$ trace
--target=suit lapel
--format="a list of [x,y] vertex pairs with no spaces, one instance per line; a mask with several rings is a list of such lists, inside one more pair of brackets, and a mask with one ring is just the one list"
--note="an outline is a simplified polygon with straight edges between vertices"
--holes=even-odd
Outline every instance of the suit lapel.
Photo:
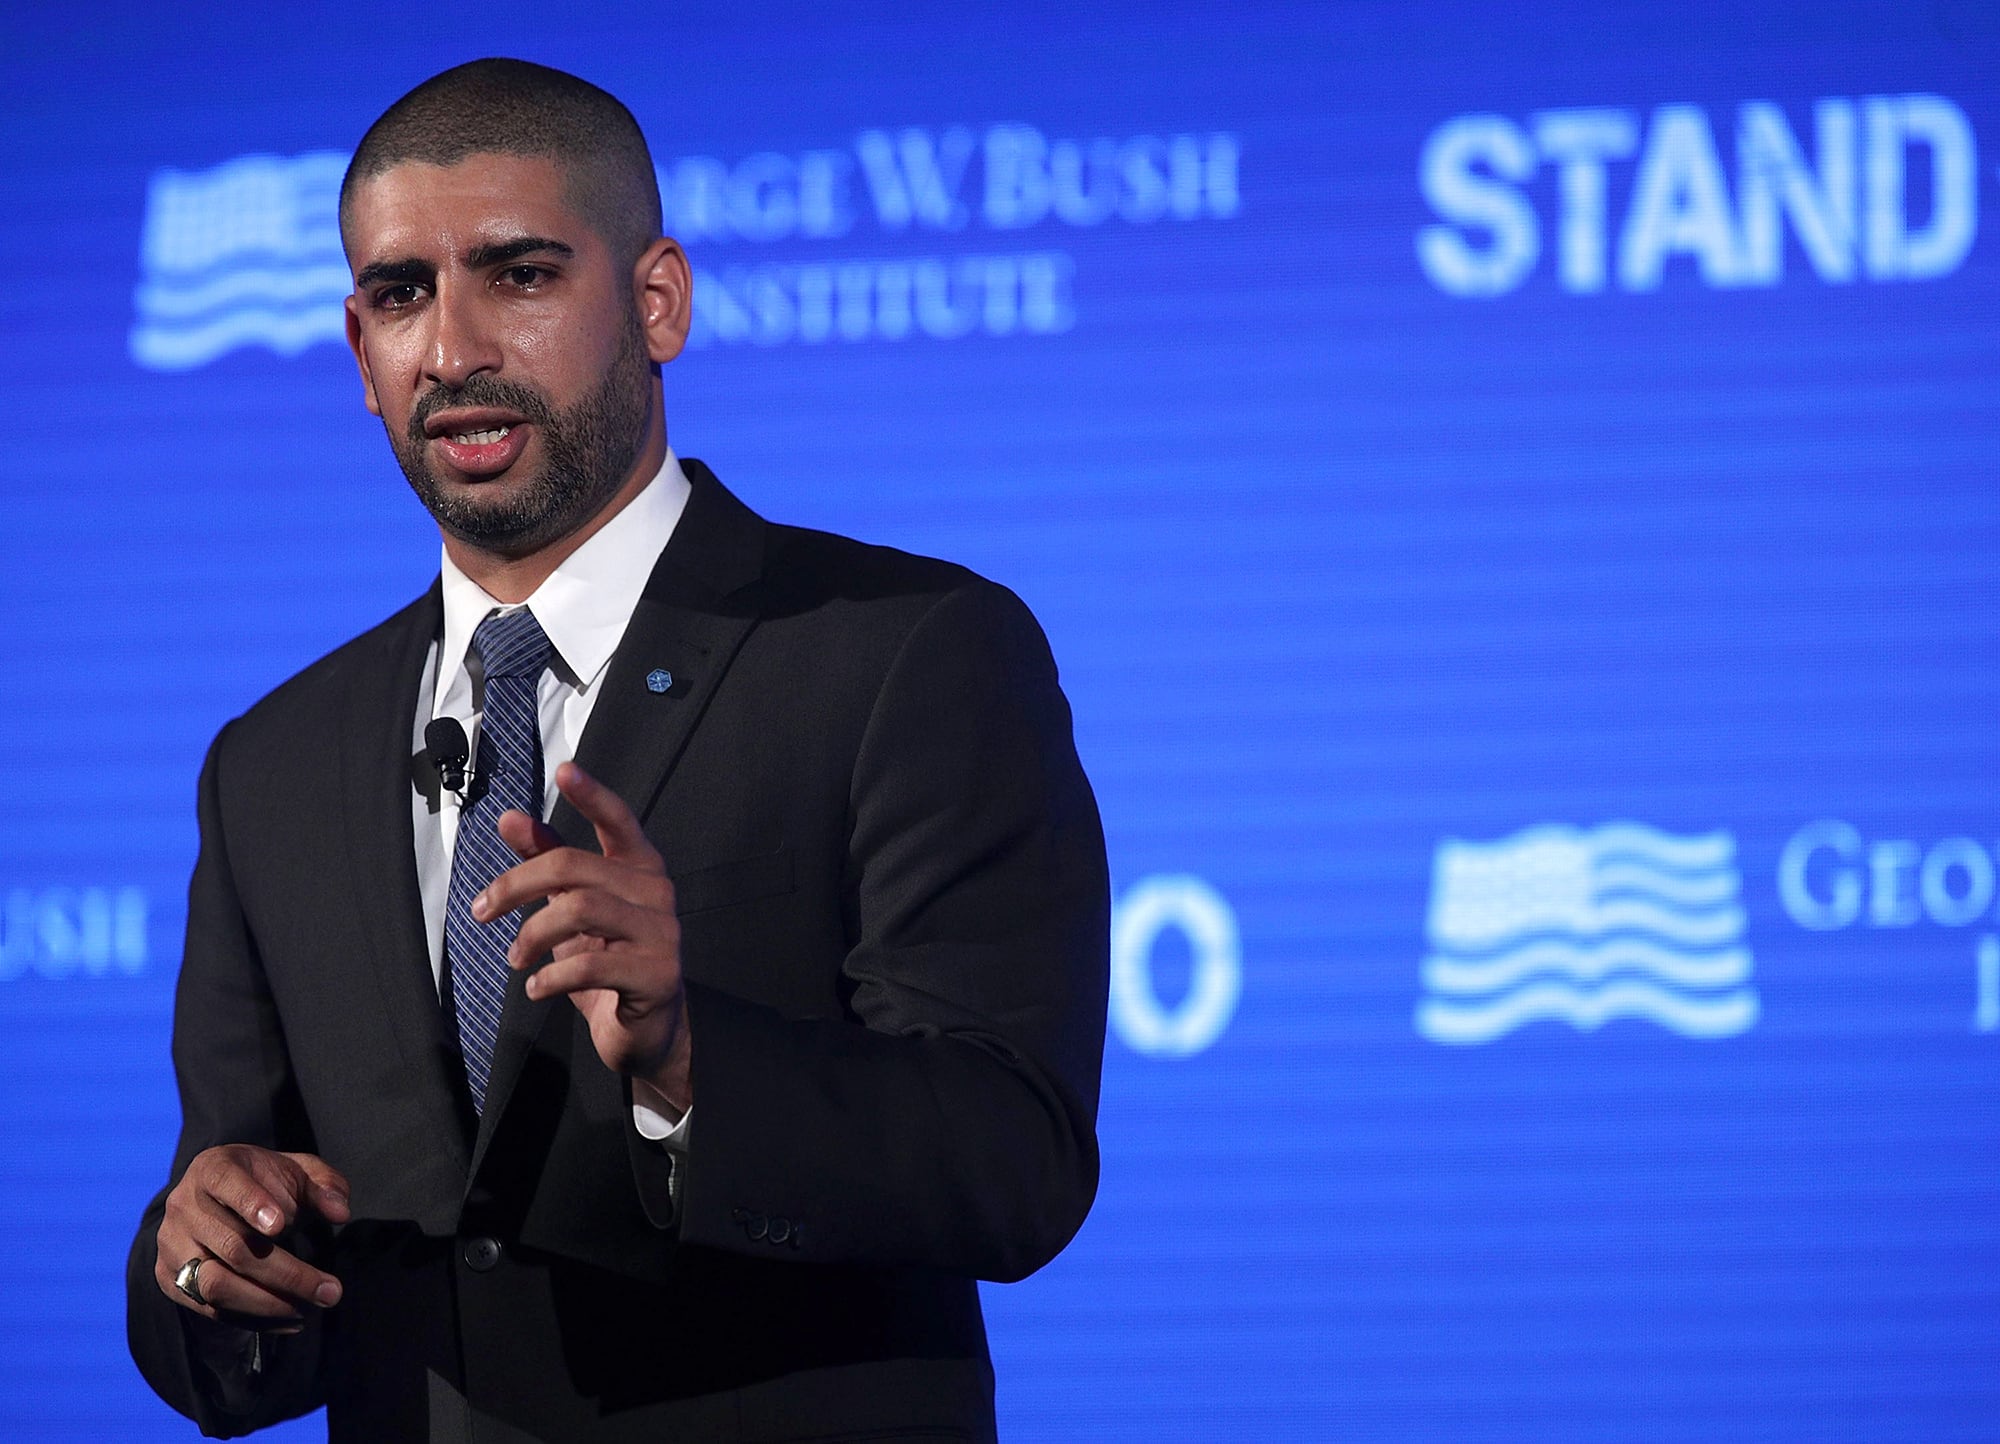
[[[575,758],[579,766],[610,787],[647,823],[662,788],[731,662],[758,619],[751,583],[761,575],[765,524],[721,485],[702,463],[689,459],[682,463],[693,487],[686,509],[652,574],[603,679]],[[496,1039],[485,1109],[473,1151],[471,1172],[476,1174],[533,1042],[547,1021],[557,999],[528,1000],[522,974],[512,976]],[[551,826],[568,846],[598,851],[594,828],[562,798],[551,815]]]
[[468,1152],[456,1100],[456,1059],[428,961],[428,941],[416,871],[412,817],[412,730],[426,651],[439,629],[442,608],[438,585],[406,611],[384,642],[387,655],[364,667],[348,695],[340,733],[341,785],[347,836],[349,873],[356,886],[356,910],[370,939],[369,955],[388,1008],[389,1020],[411,1072],[421,1104],[434,1116],[435,1132],[461,1169],[467,1165]]

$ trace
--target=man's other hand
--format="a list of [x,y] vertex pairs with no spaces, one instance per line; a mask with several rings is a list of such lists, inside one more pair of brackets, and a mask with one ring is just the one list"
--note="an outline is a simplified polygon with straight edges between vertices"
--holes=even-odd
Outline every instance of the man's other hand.
[[472,914],[482,924],[542,898],[548,904],[525,920],[507,955],[510,967],[527,970],[546,955],[552,959],[528,976],[525,986],[531,999],[567,995],[587,1020],[597,1052],[608,1068],[647,1082],[683,1113],[692,1105],[689,1071],[691,1048],[683,989],[674,890],[662,860],[624,800],[573,763],[564,763],[555,773],[559,791],[595,829],[603,855],[562,845],[554,831],[520,811],[505,812],[497,823],[501,837],[524,861],[500,875],[473,901]]
[[[251,1322],[269,1319],[280,1331],[296,1330],[306,1309],[331,1307],[341,1299],[340,1280],[303,1262],[274,1241],[308,1210],[337,1225],[349,1219],[348,1182],[324,1160],[305,1153],[282,1153],[240,1143],[207,1149],[196,1156],[167,1198],[164,1217],[157,1234],[156,1283],[177,1304],[210,1319],[236,1314]],[[190,1260],[202,1259],[195,1283],[205,1305],[177,1286],[176,1275]]]

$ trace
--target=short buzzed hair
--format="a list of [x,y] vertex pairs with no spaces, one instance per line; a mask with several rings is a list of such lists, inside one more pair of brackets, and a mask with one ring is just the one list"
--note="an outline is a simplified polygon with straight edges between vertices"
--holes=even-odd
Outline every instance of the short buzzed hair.
[[395,102],[365,133],[346,171],[340,194],[340,220],[345,241],[354,192],[362,183],[408,161],[450,167],[475,154],[546,157],[555,161],[564,178],[567,203],[622,260],[634,260],[663,230],[657,177],[645,138],[631,112],[611,94],[567,72],[516,59],[487,58],[457,66],[427,80]]

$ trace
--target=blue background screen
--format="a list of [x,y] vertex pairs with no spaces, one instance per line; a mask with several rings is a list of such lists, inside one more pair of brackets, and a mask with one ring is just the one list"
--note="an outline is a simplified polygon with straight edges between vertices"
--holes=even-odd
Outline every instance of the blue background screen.
[[0,1422],[9,1438],[184,1438],[124,1355],[122,1259],[178,1127],[167,1048],[202,750],[226,718],[428,585],[438,544],[358,395],[332,199],[347,152],[380,109],[431,72],[483,53],[514,53],[576,71],[625,99],[645,128],[698,283],[694,344],[665,374],[671,440],[767,515],[962,560],[1020,592],[1051,634],[1108,829],[1116,906],[1099,1203],[1073,1247],[1028,1283],[985,1289],[1005,1433],[1015,1439],[1972,1440],[2000,1438],[2000,585],[1996,329],[2000,308],[2000,20],[1982,3],[1405,4],[597,7],[583,20],[523,7],[80,7],[9,18],[0,187],[0,393],[6,396],[0,712]]

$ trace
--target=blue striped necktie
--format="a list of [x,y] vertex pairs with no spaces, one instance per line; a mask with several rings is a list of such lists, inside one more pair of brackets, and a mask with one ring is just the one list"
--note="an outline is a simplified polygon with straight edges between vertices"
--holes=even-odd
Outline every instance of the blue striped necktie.
[[483,662],[484,686],[477,769],[483,788],[459,818],[446,912],[446,952],[461,1050],[474,1105],[482,1114],[498,1027],[510,977],[505,954],[521,928],[523,914],[518,909],[483,925],[472,917],[470,903],[495,877],[520,861],[496,832],[500,814],[514,808],[540,820],[543,810],[543,764],[537,686],[553,649],[530,610],[524,609],[489,617],[476,629],[471,646]]

